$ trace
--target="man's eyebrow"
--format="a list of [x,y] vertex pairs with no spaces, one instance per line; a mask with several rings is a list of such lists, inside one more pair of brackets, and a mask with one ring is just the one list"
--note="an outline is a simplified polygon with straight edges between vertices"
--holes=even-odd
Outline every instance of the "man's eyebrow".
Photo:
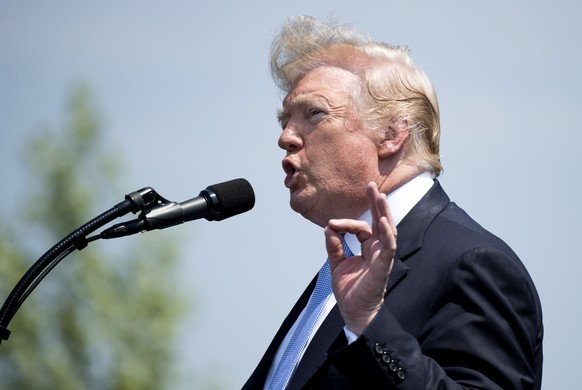
[[317,94],[311,93],[306,93],[295,96],[289,103],[296,106],[301,106],[313,104],[318,104],[327,103],[327,99]]
[[289,115],[289,113],[285,110],[281,108],[282,109],[278,109],[276,114],[277,120],[279,124],[283,125],[283,123]]

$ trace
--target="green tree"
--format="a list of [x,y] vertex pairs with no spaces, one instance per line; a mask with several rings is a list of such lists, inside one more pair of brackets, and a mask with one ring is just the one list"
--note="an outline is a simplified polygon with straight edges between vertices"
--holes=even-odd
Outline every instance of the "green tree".
[[[97,241],[81,251],[73,252],[53,270],[28,298],[10,323],[11,337],[0,345],[0,389],[169,389],[172,376],[172,358],[177,325],[186,303],[175,282],[176,244],[163,235],[151,235],[130,248],[126,242],[107,241],[108,253],[103,242]],[[43,252],[78,227],[123,199],[124,192],[116,191],[114,183],[119,165],[112,152],[105,150],[97,114],[92,107],[89,89],[81,86],[75,89],[70,98],[66,123],[57,131],[45,126],[34,135],[28,144],[25,162],[30,171],[29,194],[24,198],[26,235],[17,235],[17,223],[0,217],[0,298],[2,303],[22,275]]]

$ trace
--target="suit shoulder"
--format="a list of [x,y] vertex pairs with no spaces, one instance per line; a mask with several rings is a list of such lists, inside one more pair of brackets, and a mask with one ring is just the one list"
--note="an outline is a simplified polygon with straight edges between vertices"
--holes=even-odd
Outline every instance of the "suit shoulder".
[[446,248],[457,248],[457,251],[463,252],[478,248],[485,248],[490,247],[502,252],[505,252],[508,256],[517,258],[515,252],[500,238],[483,227],[465,212],[462,208],[451,202],[433,221],[429,226],[426,232],[424,243],[429,244],[433,242],[446,244]]

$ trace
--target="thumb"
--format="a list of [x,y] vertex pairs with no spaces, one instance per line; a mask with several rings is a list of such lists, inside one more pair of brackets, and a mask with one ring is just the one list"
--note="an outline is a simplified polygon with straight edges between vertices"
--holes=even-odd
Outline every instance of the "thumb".
[[324,230],[325,236],[326,248],[332,271],[334,269],[336,264],[346,258],[343,250],[341,234],[327,225]]

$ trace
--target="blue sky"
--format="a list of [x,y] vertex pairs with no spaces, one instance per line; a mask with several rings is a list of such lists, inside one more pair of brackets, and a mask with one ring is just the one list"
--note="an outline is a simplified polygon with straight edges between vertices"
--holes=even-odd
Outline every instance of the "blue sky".
[[[197,221],[155,234],[174,234],[182,244],[183,289],[198,302],[184,322],[179,344],[180,383],[176,389],[185,389],[192,376],[201,371],[218,375],[225,388],[240,388],[256,364],[286,313],[325,258],[322,230],[290,211],[280,162],[283,155],[276,142],[280,131],[274,116],[282,98],[269,78],[267,60],[270,38],[287,15],[307,14],[322,18],[333,15],[377,39],[409,47],[416,62],[426,70],[437,88],[442,118],[442,159],[446,171],[440,180],[450,196],[484,226],[507,241],[522,258],[538,287],[544,310],[546,329],[544,387],[550,389],[573,388],[578,359],[577,352],[582,346],[579,276],[582,272],[582,259],[577,244],[582,219],[580,165],[581,128],[578,118],[582,108],[582,27],[579,21],[582,5],[575,1],[382,1],[319,1],[271,2],[105,1],[90,3],[59,1],[0,2],[0,179],[3,195],[0,210],[10,213],[28,181],[17,157],[25,136],[39,123],[61,124],[67,95],[78,81],[90,85],[111,149],[123,155],[123,193],[111,193],[110,205],[116,204],[128,192],[150,185],[168,199],[180,201],[196,196],[206,185],[245,176],[254,186],[258,201],[253,211],[222,222]],[[146,240],[145,234],[130,239]]]

